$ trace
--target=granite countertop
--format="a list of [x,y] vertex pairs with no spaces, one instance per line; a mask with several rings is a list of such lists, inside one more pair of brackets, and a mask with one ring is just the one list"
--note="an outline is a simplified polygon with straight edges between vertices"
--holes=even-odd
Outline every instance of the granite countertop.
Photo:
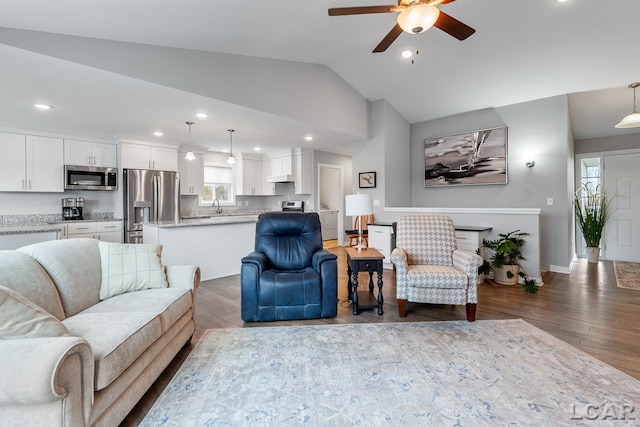
[[59,232],[63,226],[70,223],[77,224],[92,222],[104,222],[121,221],[121,219],[107,218],[92,218],[94,219],[80,220],[48,220],[40,222],[27,222],[23,224],[18,223],[14,225],[0,227],[0,235],[19,234],[43,233],[46,232]]
[[0,228],[0,235],[21,234],[43,233],[50,232],[58,232],[62,229],[61,225],[56,226],[55,224],[50,224],[46,225],[37,225],[25,226],[3,227]]
[[177,222],[173,221],[152,221],[143,225],[143,227],[148,225],[163,228],[169,228],[193,226],[197,226],[218,225],[238,223],[253,223],[257,222],[258,216],[256,213],[251,215],[225,215],[206,217],[188,217]]

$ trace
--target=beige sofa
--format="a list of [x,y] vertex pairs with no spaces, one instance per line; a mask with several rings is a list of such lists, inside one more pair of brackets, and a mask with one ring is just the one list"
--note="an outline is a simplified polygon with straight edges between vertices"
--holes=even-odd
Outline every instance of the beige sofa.
[[94,239],[73,239],[39,243],[11,251],[0,251],[0,285],[8,292],[21,295],[62,322],[71,336],[0,339],[0,425],[71,426],[98,425],[117,426],[129,412],[183,346],[191,340],[194,330],[195,291],[199,283],[199,269],[195,266],[166,266],[167,287],[125,293],[100,301],[101,271],[101,249]]

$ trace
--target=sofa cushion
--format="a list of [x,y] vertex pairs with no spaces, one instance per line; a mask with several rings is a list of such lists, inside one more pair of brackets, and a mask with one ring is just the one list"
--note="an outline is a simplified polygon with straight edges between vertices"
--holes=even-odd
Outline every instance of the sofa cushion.
[[69,332],[61,322],[43,309],[16,292],[3,286],[0,286],[0,339],[32,338],[33,337],[52,337],[69,336]]
[[468,285],[468,278],[465,273],[453,267],[440,265],[409,265],[407,271],[408,283],[410,287],[423,288],[462,289],[466,289]]
[[168,286],[165,270],[161,262],[162,245],[148,244],[127,244],[104,242],[100,242],[99,247],[101,262],[102,276],[100,290],[100,301],[111,297],[125,293],[139,290],[157,288],[164,288]]
[[156,314],[147,312],[129,313],[125,316],[119,316],[112,313],[87,313],[83,312],[63,320],[64,324],[71,333],[88,341],[92,348],[95,357],[94,382],[95,391],[105,388],[139,357],[142,353],[162,335],[160,320]]
[[120,295],[107,299],[84,311],[83,313],[124,313],[147,312],[159,315],[161,323],[161,332],[164,333],[182,316],[192,307],[192,298],[191,291],[186,288],[165,288],[163,289],[143,290]]
[[100,258],[98,247],[98,240],[92,239],[67,239],[42,242],[20,248],[16,250],[32,257],[42,265],[54,282],[59,294],[66,316],[72,316],[99,302],[99,293],[101,277]]
[[63,307],[57,290],[53,282],[41,265],[36,260],[25,254],[17,251],[9,250],[4,251],[0,251],[0,285],[5,286],[17,292],[55,317],[60,320],[65,318]]

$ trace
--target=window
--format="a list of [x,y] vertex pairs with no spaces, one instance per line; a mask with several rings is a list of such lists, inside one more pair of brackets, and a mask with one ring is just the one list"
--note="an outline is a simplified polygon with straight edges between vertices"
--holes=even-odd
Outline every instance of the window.
[[203,193],[200,198],[200,203],[208,205],[212,204],[214,199],[218,199],[221,204],[233,204],[233,175],[231,167],[221,166],[212,166],[204,165],[204,182]]

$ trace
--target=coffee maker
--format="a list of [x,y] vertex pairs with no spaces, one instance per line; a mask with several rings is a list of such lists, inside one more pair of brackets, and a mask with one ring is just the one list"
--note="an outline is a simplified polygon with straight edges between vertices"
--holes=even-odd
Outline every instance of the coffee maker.
[[83,220],[83,216],[82,214],[84,203],[84,197],[79,197],[77,198],[62,198],[62,214],[63,220]]

